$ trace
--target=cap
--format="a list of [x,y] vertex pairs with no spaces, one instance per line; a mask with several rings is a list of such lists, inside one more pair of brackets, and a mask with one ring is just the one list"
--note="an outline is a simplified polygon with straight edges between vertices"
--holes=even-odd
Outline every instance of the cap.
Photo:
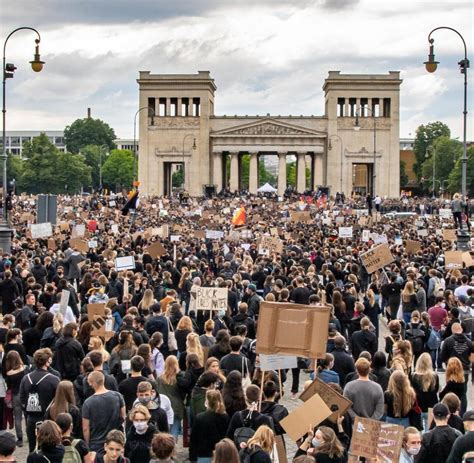
[[474,410],[469,410],[465,412],[463,416],[463,421],[474,421]]
[[248,289],[253,290],[251,291],[256,291],[257,287],[256,289],[256,285],[251,283],[251,284],[248,285]]
[[437,418],[444,418],[448,416],[449,415],[449,411],[448,407],[445,404],[439,403],[433,407],[433,416]]

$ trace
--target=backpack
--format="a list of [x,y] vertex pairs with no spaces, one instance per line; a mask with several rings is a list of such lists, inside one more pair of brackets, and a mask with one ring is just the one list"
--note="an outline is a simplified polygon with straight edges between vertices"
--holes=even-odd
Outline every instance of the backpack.
[[235,445],[239,448],[241,443],[246,443],[250,438],[254,436],[255,430],[251,427],[252,423],[252,412],[250,411],[245,419],[241,410],[239,415],[242,422],[243,426],[238,428],[234,431],[234,437],[233,435]]
[[109,283],[109,287],[108,294],[109,298],[120,298],[120,293],[117,287],[117,280],[111,280]]
[[82,463],[82,459],[78,451],[75,447],[78,441],[78,439],[74,439],[71,443],[70,445],[64,446],[65,450],[63,458],[62,463]]
[[246,448],[242,450],[240,455],[240,459],[242,463],[251,463],[252,461],[252,456],[258,452],[259,450],[258,448],[250,449]]
[[426,344],[427,348],[431,351],[437,351],[439,348],[441,344],[441,337],[439,333],[433,327],[430,331],[430,333]]
[[406,331],[406,338],[412,346],[412,351],[415,356],[421,355],[424,350],[424,341],[425,333],[419,328],[411,328]]
[[51,376],[51,373],[48,373],[40,379],[36,384],[32,382],[31,378],[31,374],[28,374],[27,377],[30,382],[31,386],[28,395],[26,407],[26,412],[31,413],[43,413],[39,395],[39,390],[38,386],[46,377]]

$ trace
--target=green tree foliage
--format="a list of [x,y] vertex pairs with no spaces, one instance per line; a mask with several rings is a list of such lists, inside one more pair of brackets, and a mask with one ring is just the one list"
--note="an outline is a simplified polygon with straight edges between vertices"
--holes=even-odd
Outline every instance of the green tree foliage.
[[[291,185],[295,187],[297,186],[297,179],[296,177],[297,173],[297,169],[296,167],[297,165],[296,161],[291,162],[287,163],[286,169],[287,185]],[[311,181],[311,172],[309,168],[306,168],[306,185],[309,185]]]
[[[461,192],[462,171],[462,167],[461,156],[457,160],[453,169],[450,173],[448,179],[449,179],[448,188],[451,193]],[[471,198],[474,194],[474,146],[470,146],[467,150],[467,168],[466,181],[467,193]]]
[[442,122],[436,121],[426,125],[422,125],[417,128],[414,145],[414,149],[416,161],[413,167],[415,173],[420,181],[422,174],[422,166],[425,161],[425,157],[428,147],[433,144],[436,139],[442,136],[450,138],[450,130],[448,126]]
[[442,182],[447,179],[454,168],[457,160],[462,156],[462,143],[446,136],[443,136],[436,139],[431,150],[431,156],[422,163],[422,174],[429,191],[432,191],[433,163],[435,160],[435,190],[437,190]]
[[[247,189],[249,188],[250,154],[243,154],[241,158],[241,180],[242,188]],[[262,185],[266,183],[276,186],[277,178],[268,171],[265,167],[263,160],[259,160],[258,171],[259,169],[259,184]],[[230,176],[230,161],[228,161],[226,165],[226,176],[229,180]]]
[[78,119],[69,126],[66,127],[64,131],[64,137],[67,150],[73,153],[79,153],[81,149],[89,145],[93,145],[100,146],[105,145],[111,150],[116,148],[114,141],[116,137],[113,129],[106,123],[99,119],[87,118],[82,119]]
[[81,149],[80,154],[84,156],[85,161],[88,166],[91,167],[92,184],[93,190],[98,190],[100,186],[100,163],[103,166],[107,158],[108,152],[109,150],[107,146],[88,145]]
[[134,157],[132,151],[115,149],[111,151],[104,164],[102,169],[103,179],[103,184],[107,187],[116,191],[118,191],[124,188],[131,188],[133,181],[133,173]]
[[21,192],[21,179],[23,172],[24,167],[22,159],[20,156],[9,153],[7,159],[7,177],[8,181],[15,179],[16,185],[16,193]]
[[172,176],[172,184],[173,188],[179,188],[183,186],[183,178],[184,178],[182,169],[178,169],[180,170],[175,171]]
[[407,186],[409,180],[408,176],[406,172],[406,162],[401,160],[400,163],[400,187],[403,188]]
[[46,193],[56,194],[67,193],[71,194],[80,192],[82,186],[89,186],[91,182],[91,171],[90,167],[86,165],[83,156],[76,154],[62,153],[53,145],[45,134],[42,134],[25,145],[23,152],[25,159],[22,164],[22,170],[17,191],[24,191],[31,194]]

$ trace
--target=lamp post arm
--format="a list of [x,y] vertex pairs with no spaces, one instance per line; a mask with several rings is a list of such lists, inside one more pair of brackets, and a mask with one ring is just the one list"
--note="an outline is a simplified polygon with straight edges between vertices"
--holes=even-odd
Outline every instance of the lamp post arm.
[[462,35],[455,29],[448,26],[439,26],[434,29],[429,33],[428,38],[429,43],[433,43],[434,39],[431,38],[431,35],[435,32],[443,29],[450,30],[456,33],[461,39],[463,43],[464,49],[464,55],[466,60],[467,58],[467,46],[465,41]]
[[143,106],[137,110],[134,116],[134,121],[133,142],[133,153],[134,157],[133,168],[133,179],[136,180],[136,159],[137,155],[136,144],[136,127],[137,117],[140,112],[146,109],[147,109],[152,112],[153,117],[155,117],[156,113],[154,109],[148,106]]

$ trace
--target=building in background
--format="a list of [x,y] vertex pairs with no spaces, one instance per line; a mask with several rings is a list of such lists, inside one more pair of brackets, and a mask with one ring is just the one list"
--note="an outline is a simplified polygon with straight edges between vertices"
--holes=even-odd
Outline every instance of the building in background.
[[[11,153],[17,155],[22,155],[23,148],[25,143],[30,141],[34,138],[37,137],[43,133],[48,137],[52,144],[58,148],[61,152],[65,152],[66,148],[64,142],[64,135],[63,131],[57,130],[29,131],[6,131],[6,149],[7,153]],[[0,138],[0,146],[3,144]]]

